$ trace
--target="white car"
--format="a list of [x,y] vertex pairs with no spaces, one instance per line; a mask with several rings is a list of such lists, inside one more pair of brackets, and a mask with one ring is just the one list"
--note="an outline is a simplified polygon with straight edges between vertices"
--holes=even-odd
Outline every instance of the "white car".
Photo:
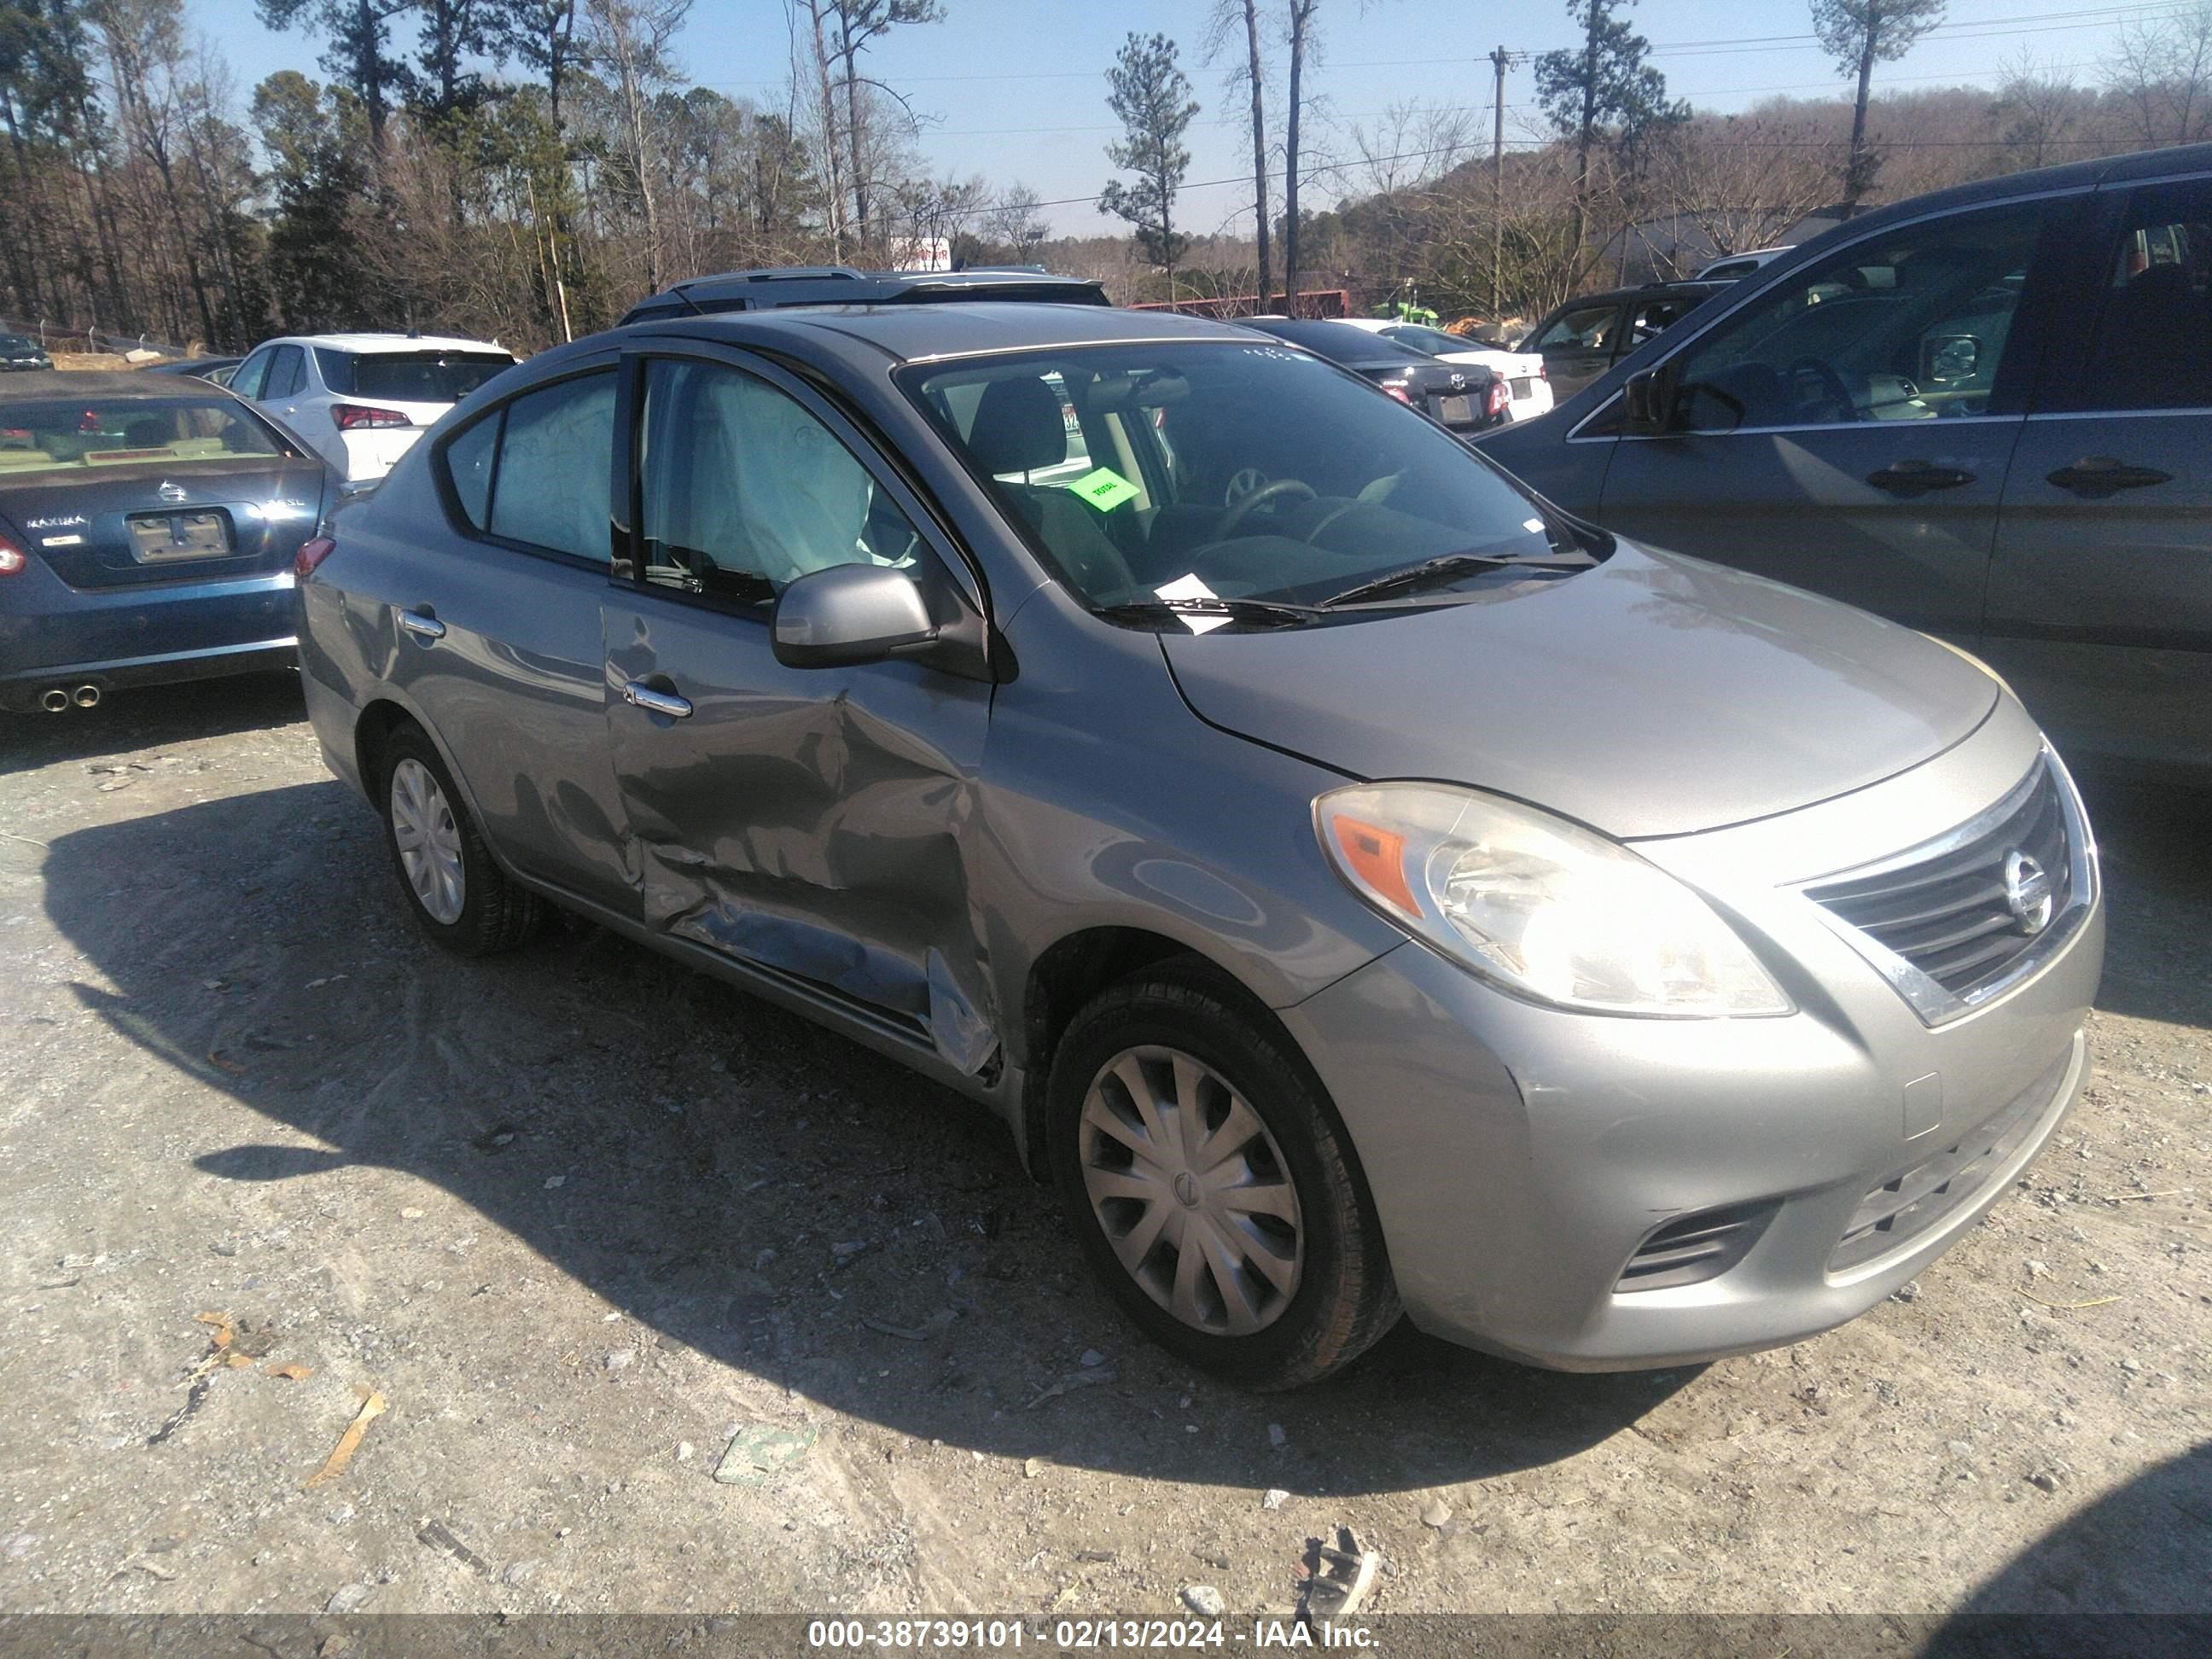
[[1793,245],[1750,250],[1718,258],[1698,270],[1692,281],[1733,281],[1749,275],[1768,263],[1793,250]]
[[262,342],[240,366],[230,382],[231,390],[255,401],[315,448],[350,483],[381,478],[427,428],[459,400],[518,360],[499,343],[464,338],[381,333],[291,336]]
[[1411,349],[1447,362],[1474,364],[1488,368],[1507,382],[1510,398],[1508,410],[1511,422],[1524,422],[1551,411],[1554,397],[1540,354],[1515,352],[1422,325],[1391,319],[1346,318],[1338,319],[1350,325],[1382,335]]

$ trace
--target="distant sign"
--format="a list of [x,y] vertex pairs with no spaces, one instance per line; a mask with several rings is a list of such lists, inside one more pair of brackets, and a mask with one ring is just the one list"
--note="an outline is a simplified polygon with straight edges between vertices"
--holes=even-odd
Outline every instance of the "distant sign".
[[949,271],[953,268],[951,239],[939,237],[903,239],[892,243],[894,270],[908,272]]

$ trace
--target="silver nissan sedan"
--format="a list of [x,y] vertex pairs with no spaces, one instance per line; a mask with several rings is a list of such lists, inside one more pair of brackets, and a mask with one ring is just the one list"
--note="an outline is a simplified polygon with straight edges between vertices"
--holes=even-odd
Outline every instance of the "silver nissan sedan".
[[2039,1151],[2077,1094],[2104,935],[2095,848],[2068,774],[2002,680],[1964,653],[1830,600],[1627,542],[1563,515],[1419,413],[1302,349],[1228,325],[1097,307],[966,300],[660,317],[538,356],[475,393],[299,556],[302,678],[325,758],[382,816],[400,893],[431,940],[471,955],[521,945],[552,903],[817,1019],[997,1111],[1131,1319],[1176,1354],[1259,1388],[1308,1382],[1346,1365],[1405,1315],[1427,1332],[1553,1368],[1653,1367],[1792,1342],[1865,1311],[1956,1242]]

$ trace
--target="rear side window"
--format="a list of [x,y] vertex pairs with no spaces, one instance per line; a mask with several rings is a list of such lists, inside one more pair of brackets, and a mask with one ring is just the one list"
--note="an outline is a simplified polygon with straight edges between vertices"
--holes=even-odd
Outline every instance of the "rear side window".
[[2136,191],[2106,264],[2087,374],[2065,402],[2076,410],[2140,410],[2212,408],[2212,179],[2200,179]]
[[1609,349],[1619,307],[1608,302],[1596,307],[1578,307],[1562,313],[1525,349],[1534,350],[1590,350],[1601,352]]
[[451,404],[465,397],[514,363],[515,360],[506,353],[451,351],[350,352],[319,348],[319,361],[325,386],[336,395],[398,402]]
[[[610,560],[610,471],[612,464],[616,384],[611,368],[564,380],[512,399],[498,418],[487,418],[458,436],[445,455],[455,489],[473,522],[479,509],[483,526],[494,535],[603,564]],[[492,427],[499,427],[495,453],[488,473],[464,471],[470,441],[484,443]]]

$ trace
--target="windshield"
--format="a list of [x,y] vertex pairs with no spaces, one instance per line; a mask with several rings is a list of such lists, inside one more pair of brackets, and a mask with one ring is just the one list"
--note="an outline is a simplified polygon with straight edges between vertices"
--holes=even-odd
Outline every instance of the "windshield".
[[228,399],[185,398],[97,398],[0,403],[0,480],[49,470],[137,463],[171,466],[195,462],[233,461],[241,457],[275,457],[285,453],[268,428]]
[[[1304,353],[1259,340],[1071,348],[935,369],[918,365],[899,377],[1066,586],[1095,609],[1194,599],[1317,605],[1386,574],[1455,554],[1521,561],[1589,553],[1571,528],[1443,428],[1352,376]],[[1468,569],[1395,603],[1447,603],[1515,573]]]
[[325,386],[335,394],[402,402],[451,404],[465,397],[516,361],[506,353],[444,351],[356,353],[318,347],[317,354]]

